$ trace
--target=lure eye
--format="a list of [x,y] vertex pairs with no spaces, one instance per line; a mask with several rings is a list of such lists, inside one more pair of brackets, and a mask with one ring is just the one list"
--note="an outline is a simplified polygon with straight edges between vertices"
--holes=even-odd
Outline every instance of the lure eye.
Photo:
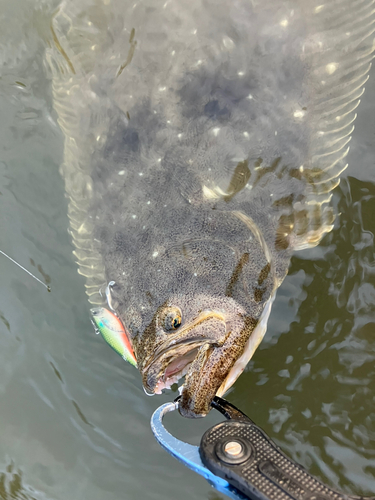
[[180,327],[182,320],[181,312],[179,308],[168,308],[165,312],[163,322],[164,330],[168,332],[174,331]]

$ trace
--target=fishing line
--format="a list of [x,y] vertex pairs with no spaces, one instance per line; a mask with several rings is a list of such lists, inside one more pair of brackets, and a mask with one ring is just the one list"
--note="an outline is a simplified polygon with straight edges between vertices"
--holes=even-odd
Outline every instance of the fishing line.
[[38,278],[34,275],[28,270],[13,259],[5,253],[4,252],[0,250],[0,253],[10,260],[12,262],[15,264],[31,276],[37,281],[41,284],[50,292],[51,290],[50,286],[49,286],[44,283]]

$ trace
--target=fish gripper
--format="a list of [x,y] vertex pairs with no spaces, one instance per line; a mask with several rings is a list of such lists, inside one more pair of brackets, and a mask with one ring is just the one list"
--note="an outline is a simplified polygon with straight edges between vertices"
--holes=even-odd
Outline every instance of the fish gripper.
[[301,466],[286,456],[282,450],[268,437],[266,433],[249,418],[234,406],[221,398],[216,397],[211,405],[228,419],[208,429],[202,437],[199,450],[202,463],[213,473],[217,476],[225,479],[238,490],[252,500],[346,500],[374,500],[375,497],[364,497],[352,496],[338,492],[327,486],[309,473]]
[[155,438],[169,453],[190,468],[207,479],[211,486],[235,500],[375,500],[375,497],[352,496],[336,491],[315,478],[300,465],[288,457],[267,435],[264,431],[234,405],[219,397],[215,397],[211,406],[224,415],[227,420],[215,425],[205,432],[198,447],[184,442],[171,435],[163,426],[163,418],[166,413],[177,409],[178,402],[164,404],[155,411],[151,420],[151,425]]

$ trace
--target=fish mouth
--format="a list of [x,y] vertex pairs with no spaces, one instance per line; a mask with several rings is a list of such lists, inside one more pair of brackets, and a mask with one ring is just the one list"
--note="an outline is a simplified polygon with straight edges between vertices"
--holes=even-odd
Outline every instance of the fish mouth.
[[[154,394],[161,394],[164,389],[170,389],[172,385],[180,382],[189,371],[193,362],[197,355],[200,345],[194,345],[189,348],[186,353],[181,352],[172,354],[169,363],[157,381],[154,390]],[[182,385],[180,389],[182,391]]]
[[197,418],[206,416],[210,410],[212,401],[215,395],[221,396],[230,388],[241,373],[259,345],[265,334],[268,320],[275,294],[274,292],[267,301],[260,317],[256,319],[241,312],[237,307],[226,313],[208,312],[202,313],[197,319],[163,341],[152,355],[143,361],[141,371],[145,391],[149,394],[159,394],[164,390],[179,382],[182,377],[186,375],[184,383],[179,387],[180,397],[178,410],[184,417]]
[[[183,327],[177,332],[168,336],[166,340],[162,342],[155,352],[145,363],[141,370],[145,392],[148,394],[161,394],[164,389],[170,389],[172,385],[178,383],[186,374],[187,378],[195,369],[194,364],[202,348],[213,348],[221,345],[225,342],[226,336],[226,322],[223,314],[215,311],[203,311],[196,319]],[[183,391],[183,384],[178,390]],[[205,367],[200,366],[200,370]]]

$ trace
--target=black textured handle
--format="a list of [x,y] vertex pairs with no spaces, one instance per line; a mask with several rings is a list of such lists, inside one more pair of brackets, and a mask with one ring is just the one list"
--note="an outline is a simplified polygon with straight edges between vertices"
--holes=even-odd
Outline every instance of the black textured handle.
[[203,435],[200,446],[200,453],[202,461],[207,468],[216,475],[225,479],[232,485],[252,500],[375,500],[375,497],[359,497],[349,496],[338,492],[328,487],[311,475],[301,466],[290,459],[271,440],[264,432],[239,410],[229,403],[216,397],[213,406],[231,420],[216,425],[210,429]]

